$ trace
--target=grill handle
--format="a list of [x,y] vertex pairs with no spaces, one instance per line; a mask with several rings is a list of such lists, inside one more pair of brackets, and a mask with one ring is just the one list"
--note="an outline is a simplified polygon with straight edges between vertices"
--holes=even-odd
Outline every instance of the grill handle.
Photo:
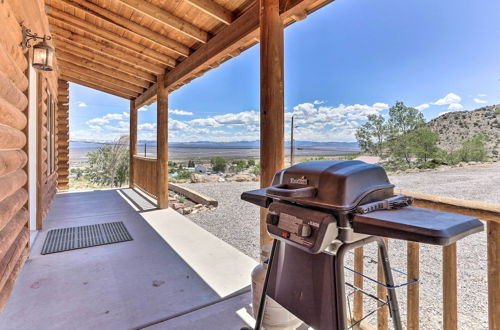
[[317,190],[315,187],[310,186],[299,188],[292,188],[286,184],[282,184],[273,186],[267,188],[266,193],[269,196],[277,197],[294,198],[311,198],[316,196]]

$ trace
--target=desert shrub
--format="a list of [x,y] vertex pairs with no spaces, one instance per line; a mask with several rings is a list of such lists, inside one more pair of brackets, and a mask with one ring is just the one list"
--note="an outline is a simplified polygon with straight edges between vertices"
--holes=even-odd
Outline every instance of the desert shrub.
[[233,160],[232,163],[232,170],[235,172],[240,172],[247,168],[247,161],[243,159],[238,159],[240,160]]
[[247,163],[248,167],[253,166],[255,166],[256,163],[254,159],[249,159]]
[[256,164],[252,170],[252,173],[255,175],[260,175],[260,164],[257,164],[257,166]]
[[102,186],[121,187],[124,183],[128,181],[129,165],[128,136],[123,136],[112,145],[108,145],[101,147],[94,151],[88,153],[88,165],[84,170],[85,176],[90,182]]
[[465,162],[476,161],[485,161],[487,153],[485,145],[487,138],[484,134],[476,134],[471,138],[467,140],[463,143],[462,149],[460,150],[460,154],[461,160]]
[[178,174],[176,178],[180,180],[184,180],[192,178],[191,177],[191,172],[187,170],[182,170],[184,171],[179,171],[177,172]]
[[215,157],[213,158],[212,158],[210,162],[211,162],[212,168],[214,172],[225,172],[227,168],[227,160],[223,158],[219,157]]
[[195,163],[194,160],[189,160],[188,163],[188,165],[186,166],[191,167],[195,167]]

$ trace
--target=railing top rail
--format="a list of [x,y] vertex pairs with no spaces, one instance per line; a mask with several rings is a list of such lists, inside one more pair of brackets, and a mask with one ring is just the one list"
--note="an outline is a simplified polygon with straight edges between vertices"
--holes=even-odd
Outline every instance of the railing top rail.
[[476,201],[465,200],[447,197],[407,191],[396,189],[396,194],[404,194],[413,197],[415,200],[413,205],[419,207],[467,215],[473,216],[485,221],[491,221],[500,223],[500,204],[496,204]]

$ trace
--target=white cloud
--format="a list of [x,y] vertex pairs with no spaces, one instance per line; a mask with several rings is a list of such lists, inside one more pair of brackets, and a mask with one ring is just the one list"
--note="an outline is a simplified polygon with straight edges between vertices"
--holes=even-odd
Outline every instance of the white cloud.
[[483,104],[487,103],[487,101],[477,98],[473,98],[474,102],[475,102],[479,104]]
[[452,111],[443,111],[445,112],[440,112],[438,115],[438,117],[447,113],[450,113]]
[[156,131],[157,125],[156,123],[143,123],[138,125],[138,130],[151,131]]
[[100,125],[109,124],[111,120],[112,121],[117,120],[122,120],[126,118],[129,118],[129,114],[126,112],[122,112],[124,113],[116,113],[110,114],[112,113],[107,114],[104,116],[91,119],[86,122],[87,125]]
[[318,105],[323,104],[326,102],[321,100],[316,100],[312,103],[315,105]]
[[421,111],[426,109],[430,107],[430,105],[425,103],[423,104],[422,104],[418,106],[414,107],[418,110]]
[[485,97],[488,95],[486,94],[479,94],[476,96],[481,97]]
[[138,111],[140,112],[144,112],[149,110],[147,106],[143,106],[139,108]]
[[169,114],[184,116],[192,116],[193,114],[192,112],[183,110],[173,109],[169,109]]
[[196,119],[189,121],[188,123],[194,126],[206,126],[210,127],[233,126],[252,125],[260,122],[260,114],[256,111],[251,111],[245,111],[237,113],[230,113],[206,118]]
[[439,105],[449,105],[455,103],[460,103],[461,99],[462,98],[458,95],[453,93],[449,93],[444,97],[439,99],[432,104]]
[[79,101],[76,102],[77,107],[86,107],[88,106],[85,102]]
[[463,106],[461,104],[457,103],[451,103],[448,108],[448,110],[459,110],[463,109]]

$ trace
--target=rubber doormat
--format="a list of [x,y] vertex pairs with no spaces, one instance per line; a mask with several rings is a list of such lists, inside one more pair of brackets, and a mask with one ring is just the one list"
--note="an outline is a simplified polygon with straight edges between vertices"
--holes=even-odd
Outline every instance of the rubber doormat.
[[90,247],[128,241],[133,240],[123,222],[112,222],[110,223],[106,223],[57,229],[50,230],[47,235],[41,253],[42,255]]

